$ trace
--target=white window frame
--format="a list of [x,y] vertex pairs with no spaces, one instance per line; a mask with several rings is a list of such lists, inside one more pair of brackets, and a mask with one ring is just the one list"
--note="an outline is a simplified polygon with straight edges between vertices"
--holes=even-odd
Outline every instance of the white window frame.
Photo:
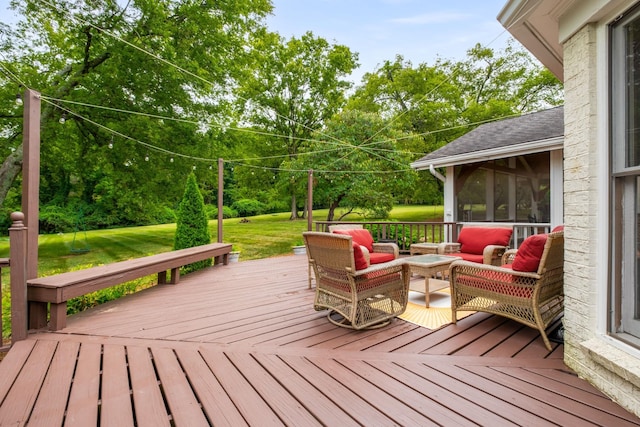
[[[640,346],[640,279],[638,275],[640,263],[640,243],[638,238],[640,207],[640,166],[627,166],[627,138],[629,101],[627,87],[628,62],[626,47],[626,26],[634,22],[640,24],[640,8],[635,8],[610,25],[610,33],[611,41],[609,54],[610,62],[610,73],[611,169],[611,190],[612,226],[611,233],[614,238],[611,246],[610,311],[611,315],[608,324],[609,333],[613,336],[635,346]],[[635,96],[640,100],[640,86]],[[635,71],[640,74],[640,65]]]

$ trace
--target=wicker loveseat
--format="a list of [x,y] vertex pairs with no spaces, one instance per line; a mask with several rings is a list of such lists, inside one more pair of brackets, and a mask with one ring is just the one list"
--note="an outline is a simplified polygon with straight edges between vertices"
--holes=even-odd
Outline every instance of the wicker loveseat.
[[547,234],[534,235],[527,238],[517,251],[507,251],[503,257],[505,264],[501,266],[496,266],[465,261],[454,261],[450,269],[452,320],[456,324],[458,311],[481,311],[504,316],[539,330],[547,349],[551,351],[551,346],[545,330],[563,311],[564,297],[563,293],[564,233],[560,231]]
[[400,260],[368,266],[359,245],[353,243],[352,236],[319,232],[303,232],[310,264],[314,270],[316,281],[316,289],[314,307],[317,311],[329,309],[328,318],[331,322],[339,326],[360,329],[379,327],[388,324],[392,319],[405,311],[408,302],[409,280],[408,266]]

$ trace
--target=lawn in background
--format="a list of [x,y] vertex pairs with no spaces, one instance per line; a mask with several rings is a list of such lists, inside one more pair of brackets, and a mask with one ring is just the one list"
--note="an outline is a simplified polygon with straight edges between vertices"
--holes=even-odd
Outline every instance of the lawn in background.
[[[72,233],[39,235],[39,254],[38,275],[41,277],[154,254],[172,250],[176,224],[170,224],[122,228]],[[290,213],[278,213],[245,218],[225,219],[223,223],[223,241],[233,244],[233,251],[240,251],[240,261],[254,259],[288,255],[292,254],[291,247],[300,243],[302,232],[307,230],[307,219],[289,220]],[[82,297],[69,303],[70,312],[75,312],[154,284],[156,279],[154,274],[123,285]],[[398,206],[393,209],[390,216],[390,221],[443,221],[443,206]],[[10,317],[9,269],[5,267],[2,271],[3,336],[8,336]],[[9,238],[4,236],[0,238],[0,257],[9,257]],[[319,221],[326,220],[327,210],[314,210],[313,219]],[[213,242],[217,241],[217,221],[213,220],[209,222]],[[347,221],[374,220],[353,214],[343,219]]]

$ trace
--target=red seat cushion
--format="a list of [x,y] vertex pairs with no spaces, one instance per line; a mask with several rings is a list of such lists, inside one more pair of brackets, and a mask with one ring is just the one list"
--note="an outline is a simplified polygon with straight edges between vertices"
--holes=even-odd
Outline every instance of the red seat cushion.
[[352,242],[352,243],[354,255],[355,266],[356,270],[359,270],[366,269],[368,266],[366,258],[365,258],[361,248],[360,245],[353,241]]
[[370,263],[373,264],[377,264],[392,261],[395,259],[394,254],[390,253],[378,252],[370,252]]
[[543,253],[547,238],[547,234],[536,234],[525,239],[518,249],[512,265],[513,271],[536,272],[539,266],[541,257]]
[[453,256],[462,258],[464,260],[478,263],[482,264],[484,260],[482,255],[467,253],[458,252],[456,253],[450,253],[446,255],[451,256]]
[[460,253],[482,254],[485,247],[489,245],[493,245],[508,246],[512,233],[512,228],[488,227],[463,227],[459,235],[458,241],[461,245]]
[[373,238],[370,232],[366,229],[347,229],[345,230],[334,230],[333,233],[336,234],[347,235],[351,236],[354,242],[367,248],[369,252],[373,252]]
[[508,272],[512,269],[505,268],[504,271],[498,271],[488,270],[476,272],[477,276],[471,275],[459,275],[456,280],[459,284],[505,295],[528,299],[532,297],[532,287],[522,284],[518,277]]

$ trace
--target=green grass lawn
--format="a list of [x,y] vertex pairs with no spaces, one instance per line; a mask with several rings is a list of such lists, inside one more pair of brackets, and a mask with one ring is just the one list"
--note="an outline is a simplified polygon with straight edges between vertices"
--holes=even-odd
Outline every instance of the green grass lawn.
[[[87,231],[85,240],[85,233],[72,233],[39,235],[39,275],[44,276],[88,267],[172,250],[175,230],[175,224],[159,225]],[[289,220],[290,213],[279,213],[250,217],[245,220],[239,218],[225,219],[223,225],[223,241],[233,244],[234,250],[241,251],[241,259],[254,259],[291,254],[291,247],[301,241],[301,233],[307,229],[307,219],[301,219],[293,221]],[[391,211],[391,220],[402,221],[442,221],[443,206],[398,206]],[[0,240],[0,257],[9,257],[9,239],[3,236]],[[217,242],[217,221],[213,220],[209,222],[212,240]],[[320,221],[326,220],[327,210],[315,210],[313,219]],[[344,220],[354,221],[368,219],[357,215],[352,215]],[[86,252],[73,253],[72,248],[83,248],[86,244],[90,250]]]
[[[63,272],[145,256],[172,250],[176,224],[171,224],[89,231],[80,233],[67,233],[44,235],[39,236],[39,253],[38,276],[47,276]],[[223,225],[223,242],[233,243],[233,250],[241,252],[240,261],[292,254],[292,246],[301,242],[301,233],[307,229],[307,219],[301,219],[293,221],[289,220],[290,213],[278,213],[245,218],[225,219]],[[443,206],[398,206],[391,211],[391,220],[402,221],[441,221],[443,216]],[[155,282],[155,276],[149,276],[119,288],[110,290],[106,294],[90,295],[70,304],[71,310],[79,310],[150,285]],[[10,324],[9,317],[9,269],[3,269],[2,274],[3,291],[2,295],[4,336],[7,336],[7,328]],[[9,257],[9,237],[0,237],[0,257]],[[328,210],[314,210],[313,219],[319,221],[326,220]],[[209,224],[213,242],[217,241],[217,221],[213,220]],[[353,221],[362,220],[373,220],[356,215],[351,215],[343,220]],[[75,252],[71,249],[81,249],[87,247],[87,252]]]

